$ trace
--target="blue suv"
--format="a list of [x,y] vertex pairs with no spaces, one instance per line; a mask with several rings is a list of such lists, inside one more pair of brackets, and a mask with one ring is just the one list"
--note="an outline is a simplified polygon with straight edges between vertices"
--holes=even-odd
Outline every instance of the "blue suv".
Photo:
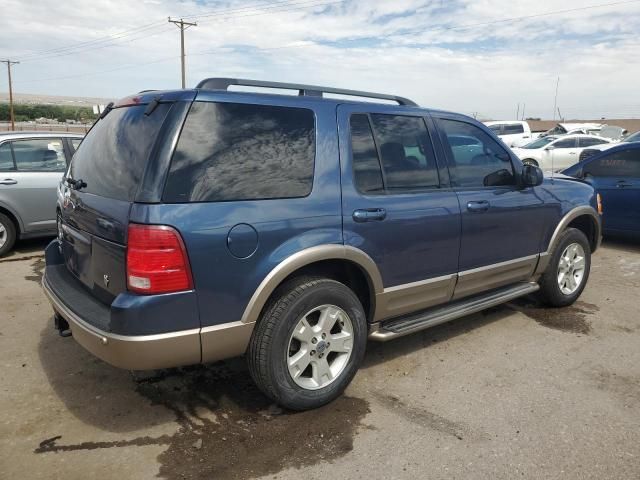
[[[47,247],[43,287],[54,308],[57,328],[104,361],[126,369],[154,369],[210,362],[246,354],[251,375],[263,392],[285,407],[299,410],[317,407],[339,396],[354,376],[364,356],[367,340],[388,341],[535,292],[550,306],[568,306],[580,295],[588,279],[591,253],[600,246],[601,224],[594,188],[577,179],[544,179],[538,167],[525,165],[484,125],[464,115],[422,108],[402,97],[305,85],[212,78],[189,90],[142,92],[108,107],[80,145],[58,190],[58,238]],[[286,90],[285,95],[237,91],[235,85]]]

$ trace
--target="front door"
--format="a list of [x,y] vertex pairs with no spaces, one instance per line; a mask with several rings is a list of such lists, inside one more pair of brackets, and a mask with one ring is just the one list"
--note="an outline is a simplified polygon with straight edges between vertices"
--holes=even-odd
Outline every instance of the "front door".
[[[536,188],[519,188],[512,157],[491,135],[486,128],[463,117],[443,115],[436,119],[444,152],[448,160],[452,183],[459,200],[461,211],[461,241],[459,265],[459,276],[455,291],[455,298],[460,298],[529,278],[537,263],[540,243],[546,216],[551,213]],[[460,145],[460,138],[470,139],[467,143],[474,147]]]
[[562,138],[556,141],[545,150],[546,155],[549,157],[547,162],[544,163],[548,165],[553,165],[552,170],[557,171],[570,167],[579,161],[579,151],[576,137],[571,137],[567,138]]
[[407,109],[396,109],[388,106],[343,105],[338,108],[343,199],[342,197],[344,244],[366,252],[377,264],[383,280],[384,293],[377,301],[377,320],[403,314],[448,301],[452,296],[458,265],[460,222],[460,213],[456,195],[449,187],[444,166],[436,161],[431,138],[426,124],[429,120],[424,112],[407,113]]
[[602,196],[603,210],[603,227],[606,231],[633,232],[640,232],[640,148],[631,148],[624,150],[619,150],[587,162],[583,168],[585,179],[594,185],[595,189]]

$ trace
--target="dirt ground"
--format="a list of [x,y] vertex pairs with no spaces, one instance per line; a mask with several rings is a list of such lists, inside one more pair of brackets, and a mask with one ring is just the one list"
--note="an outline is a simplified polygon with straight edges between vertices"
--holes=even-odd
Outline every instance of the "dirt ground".
[[20,244],[18,252],[0,261],[0,479],[109,479],[186,478],[231,479],[259,478],[298,479],[342,478],[351,479],[433,478],[488,479],[540,478],[551,479],[640,479],[640,243],[610,241],[594,256],[591,279],[580,301],[571,308],[546,311],[527,298],[386,344],[369,343],[365,364],[343,397],[320,410],[302,413],[284,412],[261,395],[251,383],[242,359],[209,366],[137,374],[113,368],[88,354],[71,339],[59,337],[52,327],[52,311],[40,288],[43,240]]

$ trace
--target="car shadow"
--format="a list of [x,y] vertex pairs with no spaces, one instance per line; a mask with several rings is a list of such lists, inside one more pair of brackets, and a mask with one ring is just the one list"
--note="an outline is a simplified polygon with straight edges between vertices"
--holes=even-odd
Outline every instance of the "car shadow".
[[514,314],[514,309],[506,304],[487,309],[481,312],[463,317],[434,327],[386,342],[368,342],[367,353],[362,368],[367,369],[397,358],[408,355],[437,343],[466,334]]
[[0,258],[0,262],[9,261],[21,260],[26,258],[30,258],[36,255],[40,255],[44,254],[44,250],[53,237],[44,237],[40,238],[28,239],[22,240],[18,240],[15,245],[13,250],[6,255]]
[[602,246],[613,250],[626,252],[633,253],[640,253],[640,235],[635,236],[629,235],[621,236],[623,235],[610,236],[612,235],[607,235],[603,240]]

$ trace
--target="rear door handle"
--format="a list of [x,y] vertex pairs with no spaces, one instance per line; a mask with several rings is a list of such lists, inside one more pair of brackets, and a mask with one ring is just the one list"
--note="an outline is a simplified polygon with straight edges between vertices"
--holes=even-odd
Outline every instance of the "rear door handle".
[[490,209],[490,204],[488,201],[482,200],[484,201],[469,201],[467,204],[467,210],[470,212],[484,212]]
[[18,183],[17,180],[11,179],[12,178],[8,178],[0,181],[0,185],[14,185]]
[[358,209],[353,212],[352,216],[355,222],[359,223],[373,221],[383,221],[386,217],[386,210],[382,208],[374,208],[372,209]]
[[624,181],[618,181],[616,184],[617,187],[620,188],[632,187],[633,185],[634,184]]

